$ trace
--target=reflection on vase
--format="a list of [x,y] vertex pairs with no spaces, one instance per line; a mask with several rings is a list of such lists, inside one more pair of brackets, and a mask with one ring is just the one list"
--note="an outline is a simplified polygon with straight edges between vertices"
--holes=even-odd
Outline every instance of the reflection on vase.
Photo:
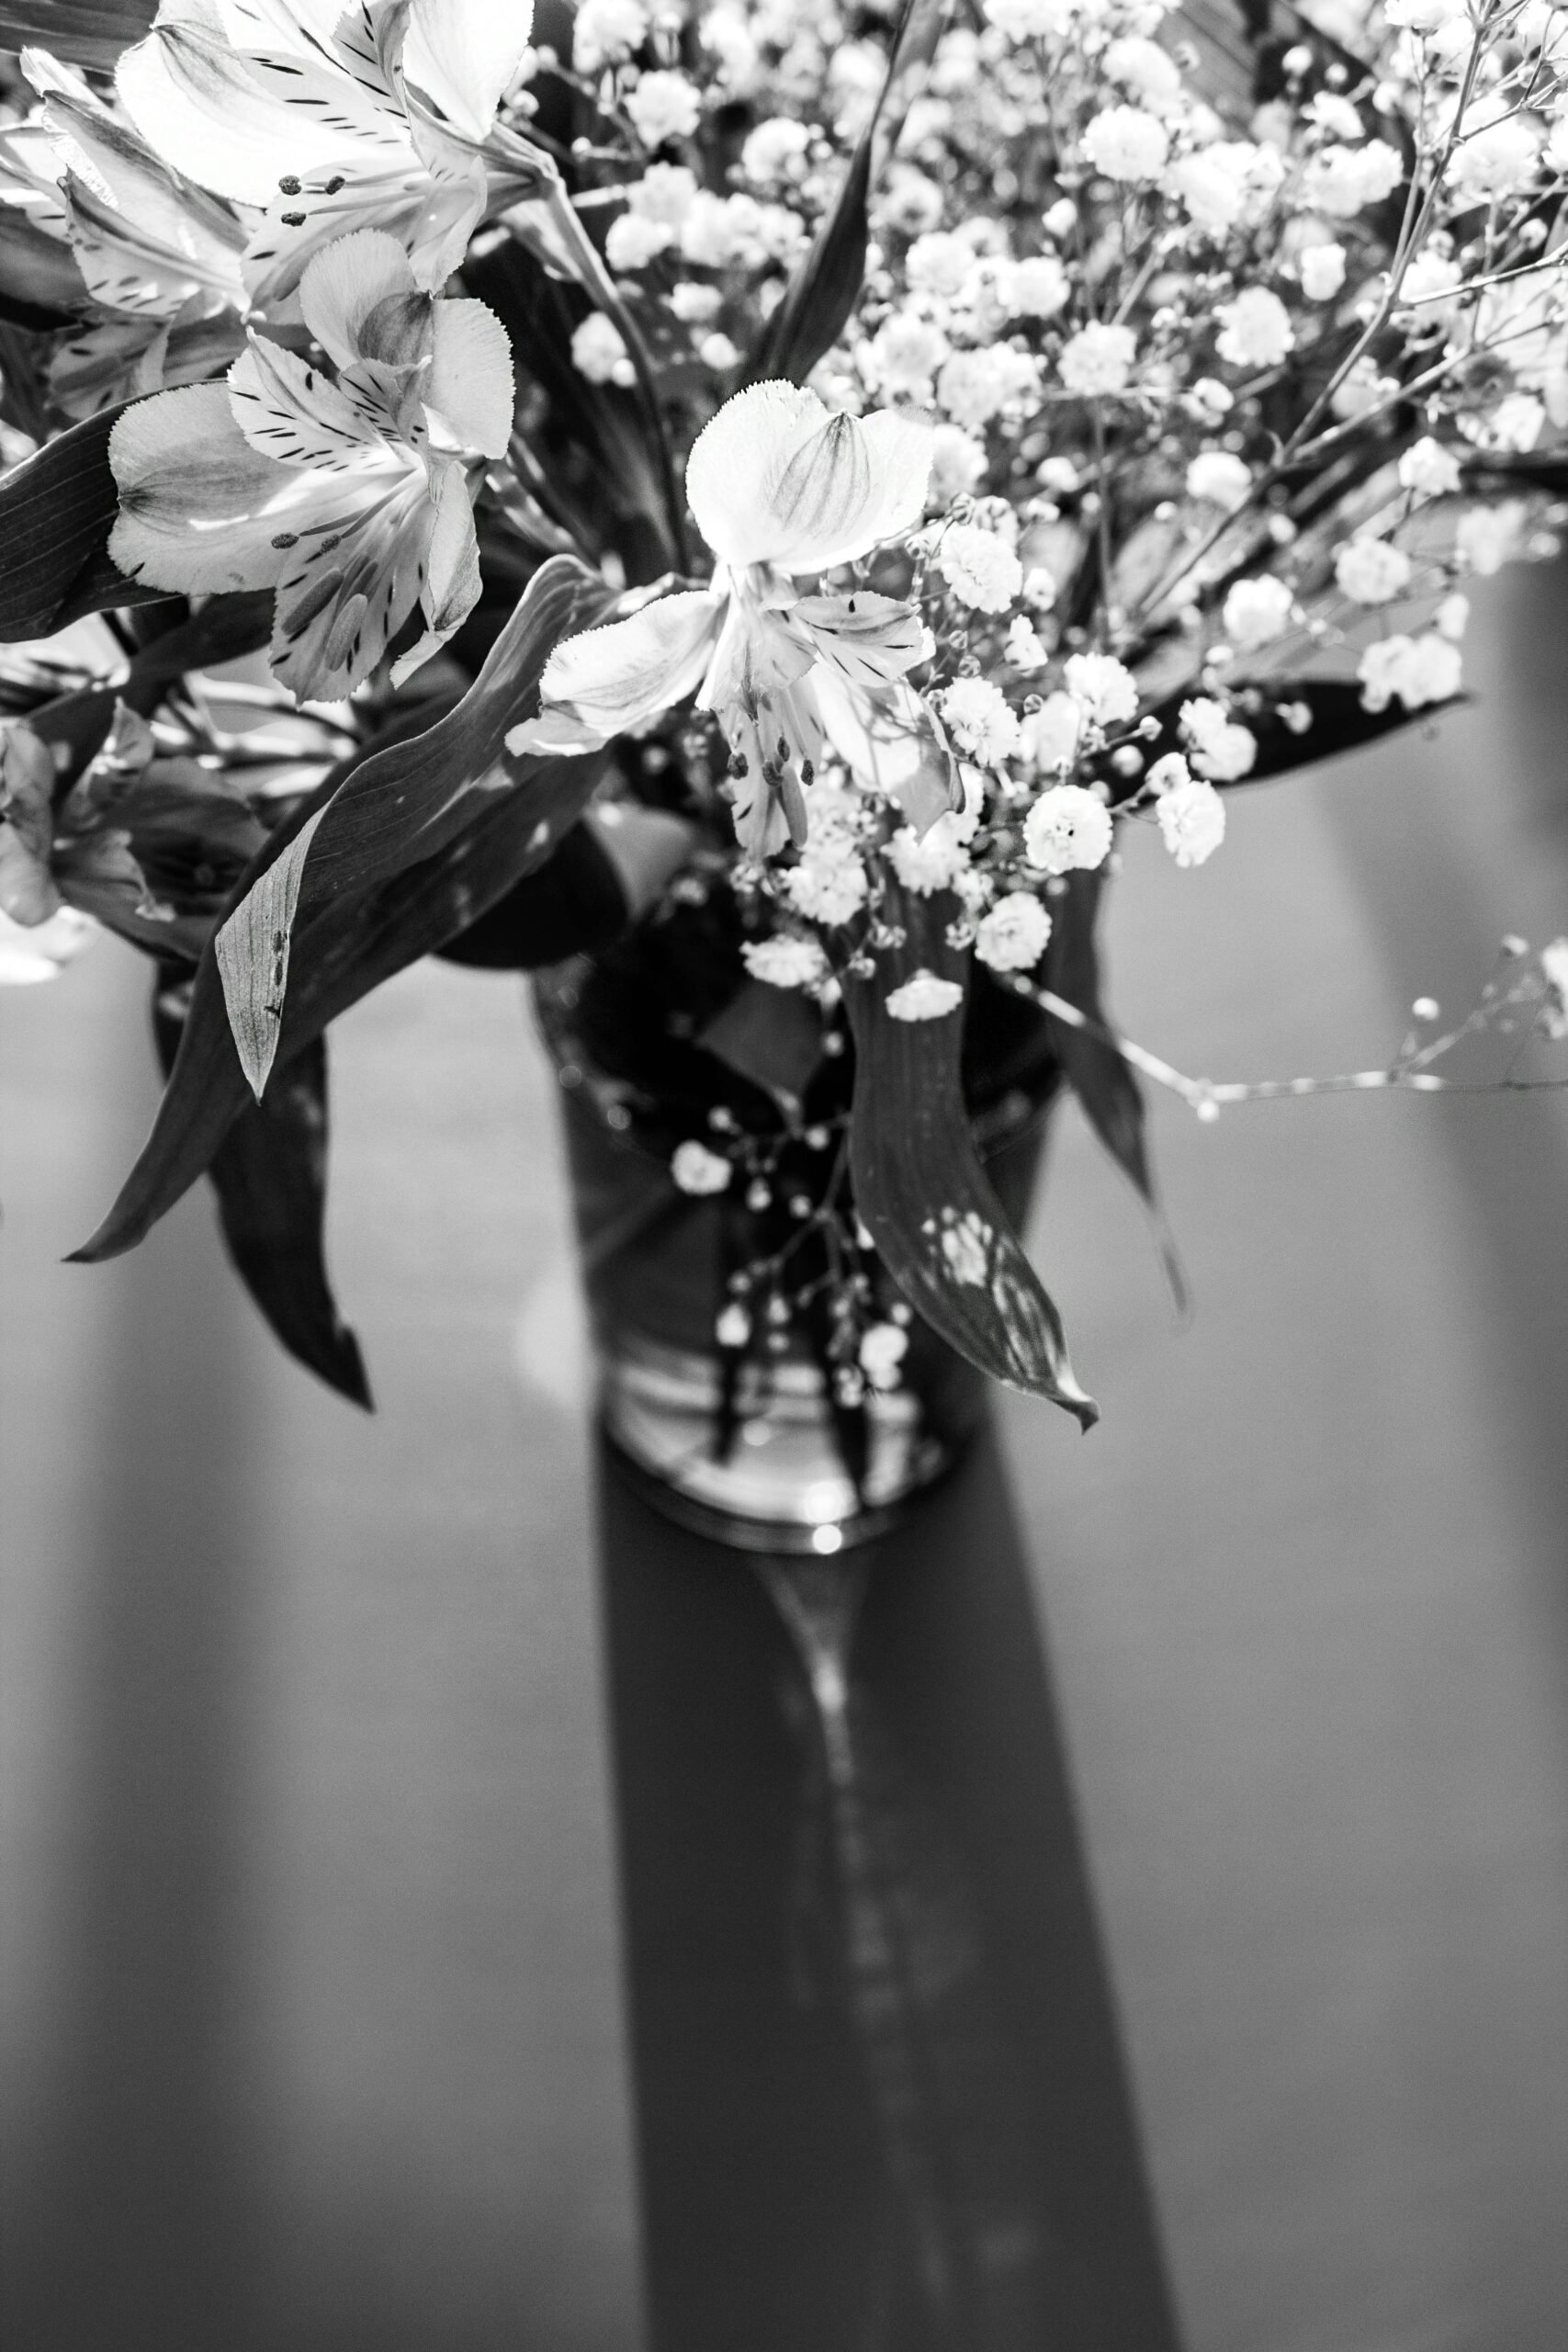
[[836,1560],[738,1556],[660,1522],[606,1464],[602,1487],[605,1586],[653,2342],[665,2352],[1026,2352],[1051,2342],[1078,2352],[1168,2352],[1176,2342],[1005,1483],[989,1439],[953,1484],[900,1534]]

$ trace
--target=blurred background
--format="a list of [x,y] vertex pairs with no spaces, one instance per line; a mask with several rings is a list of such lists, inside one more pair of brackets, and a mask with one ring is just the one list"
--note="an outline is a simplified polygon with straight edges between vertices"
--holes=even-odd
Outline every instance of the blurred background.
[[[423,965],[335,1028],[332,1252],[339,1295],[365,1345],[380,1411],[361,1418],[281,1357],[222,1265],[206,1195],[191,1196],[133,1258],[95,1270],[58,1262],[96,1225],[145,1131],[155,1096],[141,963],[108,942],[51,986],[0,994],[4,1511],[5,2338],[20,2352],[620,2352],[672,2340],[637,2179],[674,2101],[726,2097],[699,2029],[656,2071],[647,1985],[681,1974],[646,1894],[687,1831],[637,1805],[639,1638],[660,1646],[653,1539],[596,1488],[552,1084],[512,979]],[[922,1537],[981,1577],[1015,1548],[1051,1736],[1023,1765],[1008,1852],[1045,1840],[1079,1974],[1069,2017],[1043,1928],[1036,2032],[1102,2044],[1136,2262],[1164,2273],[1187,2352],[1558,2352],[1568,2337],[1568,1097],[1532,1095],[1248,1104],[1203,1127],[1171,1099],[1152,1105],[1157,1159],[1197,1306],[1178,1329],[1139,1211],[1070,1109],[1060,1120],[1032,1239],[1105,1419],[1083,1442],[1066,1418],[1009,1397],[976,1478],[1011,1494],[999,1521],[977,1492]],[[1510,930],[1538,944],[1568,930],[1568,573],[1537,568],[1487,583],[1466,665],[1477,702],[1434,730],[1232,801],[1230,840],[1201,872],[1177,874],[1150,833],[1133,838],[1109,917],[1110,1002],[1126,1033],[1190,1072],[1232,1079],[1355,1069],[1387,1057],[1416,994],[1467,1001]],[[1071,2175],[1089,2109],[1066,2100],[1052,2160]]]

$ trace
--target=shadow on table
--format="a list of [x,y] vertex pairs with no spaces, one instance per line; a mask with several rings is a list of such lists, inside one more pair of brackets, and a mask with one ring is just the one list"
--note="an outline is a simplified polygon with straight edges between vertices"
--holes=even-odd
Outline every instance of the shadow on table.
[[607,1449],[599,1464],[603,1570],[651,2336],[662,2352],[1170,2352],[1177,2340],[1055,1716],[1004,1469],[989,1432],[961,1472],[902,1532],[829,1562],[744,1557],[665,1523],[626,1484]]

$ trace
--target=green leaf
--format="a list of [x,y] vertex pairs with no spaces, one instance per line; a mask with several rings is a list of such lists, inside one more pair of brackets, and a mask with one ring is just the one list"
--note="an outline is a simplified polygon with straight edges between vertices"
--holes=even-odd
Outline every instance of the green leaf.
[[697,1042],[743,1078],[772,1094],[790,1121],[797,1117],[807,1083],[821,1062],[823,1024],[818,1004],[797,989],[777,988],[755,978],[748,978],[725,1008],[701,1030]]
[[[600,617],[609,596],[600,578],[569,559],[555,559],[536,576],[473,685],[455,709],[422,734],[385,746],[337,771],[273,838],[234,894],[237,907],[309,821],[322,818],[303,868],[289,933],[288,986],[269,1087],[337,1015],[406,965],[447,944],[545,861],[581,815],[603,774],[603,757],[516,759],[503,752],[502,739],[536,688],[540,670],[557,639]],[[205,1169],[251,1093],[231,1033],[215,951],[209,947],[197,968],[190,1019],[152,1136],[107,1219],[77,1257],[90,1262],[132,1247]]]
[[1084,1015],[1102,1035],[1090,1034],[1046,1012],[1051,1041],[1066,1078],[1101,1144],[1135,1189],[1146,1207],[1179,1312],[1188,1309],[1188,1291],[1184,1272],[1159,1202],[1147,1151],[1144,1098],[1134,1071],[1115,1045],[1102,1004],[1096,927],[1104,873],[1079,871],[1066,876],[1064,892],[1052,901],[1053,927],[1043,975],[1043,986]]
[[949,944],[945,932],[962,910],[951,892],[923,899],[891,888],[883,912],[905,934],[902,945],[877,956],[874,978],[845,977],[843,986],[856,1053],[850,1165],[856,1208],[894,1280],[931,1328],[977,1368],[1013,1388],[1060,1403],[1088,1429],[1099,1412],[1073,1374],[1058,1312],[1010,1229],[975,1150],[961,1084],[962,1011],[917,1023],[894,1020],[886,1011],[886,997],[920,968],[964,984],[967,957]]
[[[1314,678],[1301,681],[1273,680],[1235,695],[1234,715],[1249,728],[1258,743],[1255,764],[1236,785],[1262,782],[1361,748],[1408,727],[1424,724],[1467,702],[1465,695],[1410,713],[1397,700],[1379,713],[1363,707],[1359,684],[1350,680]],[[1162,731],[1145,747],[1148,763],[1187,748],[1179,732],[1179,707],[1199,690],[1192,686],[1170,697],[1152,712]],[[1116,775],[1106,763],[1103,772],[1116,803],[1132,797],[1141,786],[1142,774],[1128,778]],[[1235,784],[1225,783],[1221,790],[1235,789]]]
[[285,999],[293,926],[306,859],[331,806],[330,802],[315,811],[252,887],[234,911],[218,930],[213,944],[229,1023],[247,1082],[259,1102],[276,1057]]
[[913,0],[905,0],[890,48],[887,70],[874,109],[857,145],[837,198],[788,289],[765,323],[744,381],[781,378],[801,385],[838,339],[853,311],[864,281],[868,236],[867,212],[879,128],[892,88],[909,59],[911,28],[918,14]]
[[[369,1410],[372,1401],[357,1341],[339,1314],[325,1270],[323,1238],[328,1122],[325,1043],[319,1040],[297,1059],[265,1105],[250,1104],[236,1118],[215,1154],[209,1172],[218,1201],[220,1229],[229,1256],[257,1306],[286,1349],[342,1395]],[[159,973],[153,1001],[154,1035],[165,1077],[174,1064],[191,994],[188,972],[164,970]]]
[[0,545],[6,551],[0,574],[0,643],[42,638],[89,612],[162,600],[164,592],[144,589],[122,575],[107,556],[107,540],[118,513],[118,491],[107,455],[109,434],[122,409],[113,408],[84,421],[50,442],[0,480]]
[[0,47],[15,50],[36,44],[70,62],[106,72],[112,69],[122,51],[145,37],[155,13],[157,0],[6,0],[0,6]]

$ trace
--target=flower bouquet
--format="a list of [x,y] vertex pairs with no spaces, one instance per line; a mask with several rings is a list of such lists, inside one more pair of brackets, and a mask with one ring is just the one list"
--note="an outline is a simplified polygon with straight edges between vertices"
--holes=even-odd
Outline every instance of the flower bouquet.
[[[1190,1080],[1115,1034],[1100,1003],[1093,926],[1121,827],[1156,828],[1179,878],[1222,848],[1231,792],[1427,718],[1461,695],[1466,578],[1553,548],[1568,469],[1568,27],[1544,0],[1329,0],[1229,19],[1205,0],[112,0],[94,8],[9,6],[0,164],[1,959],[16,979],[51,973],[104,924],[149,955],[167,1089],[150,1141],[83,1259],[123,1251],[205,1173],[237,1269],[286,1345],[345,1395],[368,1393],[322,1262],[329,1023],[386,978],[427,954],[531,972],[562,1091],[611,1435],[687,1508],[832,1548],[953,1458],[990,1376],[1094,1419],[1048,1290],[1017,1240],[1048,1105],[1065,1085],[1152,1208],[1138,1077],[1175,1086],[1203,1116],[1251,1091]],[[1506,1035],[1509,1084],[1533,1038],[1568,1034],[1568,945],[1512,943],[1467,1020],[1443,1032],[1427,1007],[1393,1060],[1354,1083],[1432,1087],[1460,1037]]]

